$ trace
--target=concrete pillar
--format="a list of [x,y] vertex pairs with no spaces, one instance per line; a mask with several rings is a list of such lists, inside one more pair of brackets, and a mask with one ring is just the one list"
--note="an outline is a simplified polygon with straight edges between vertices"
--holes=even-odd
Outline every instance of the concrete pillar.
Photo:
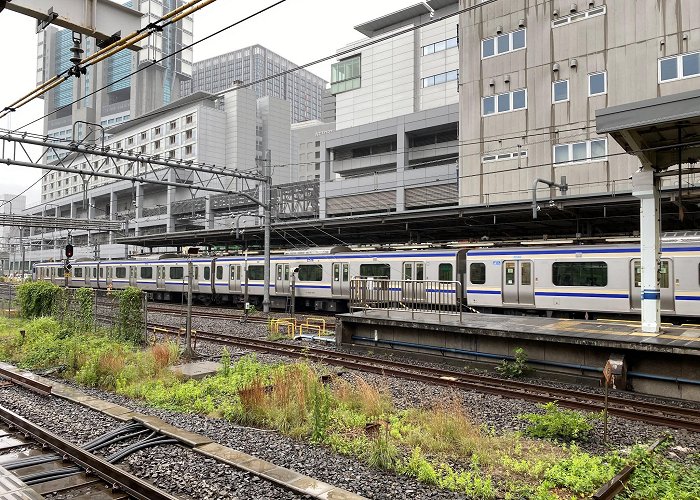
[[135,184],[135,198],[136,202],[135,211],[135,217],[137,220],[143,218],[144,192],[144,186],[141,184]]
[[205,229],[214,229],[214,214],[212,208],[212,204],[211,195],[205,195]]
[[657,180],[652,167],[645,167],[633,175],[633,195],[640,199],[641,264],[641,319],[643,332],[658,333],[660,322],[660,289],[658,279],[658,268],[660,257],[660,200]]
[[399,125],[397,132],[396,170],[396,212],[403,212],[405,209],[405,198],[404,175],[405,169],[408,164],[408,142],[406,136],[404,125]]
[[324,219],[326,216],[326,191],[327,183],[331,181],[332,172],[331,155],[330,151],[325,146],[325,141],[321,141],[320,161],[321,160],[319,191],[319,218]]

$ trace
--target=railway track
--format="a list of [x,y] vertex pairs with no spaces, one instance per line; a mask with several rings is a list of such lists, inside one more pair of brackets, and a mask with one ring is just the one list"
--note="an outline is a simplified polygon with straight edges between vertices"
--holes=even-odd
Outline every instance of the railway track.
[[[231,335],[197,331],[197,339],[240,348],[295,358],[303,358],[344,368],[469,390],[542,403],[557,401],[560,406],[590,412],[599,412],[603,409],[604,395],[585,393],[570,389],[541,386],[533,383],[466,373],[444,369],[421,367],[406,362],[383,360],[356,354],[341,353],[306,345],[285,344],[261,339],[254,339]],[[642,401],[632,400],[612,395],[608,397],[608,414],[632,420],[639,420],[663,426],[700,432],[700,410]],[[167,325],[148,324],[151,332],[177,336],[179,329]]]
[[[219,311],[214,312],[209,310],[197,308],[193,308],[193,317],[208,318],[212,318],[226,320],[241,321],[245,318],[248,323],[266,323],[270,320],[265,317],[247,315],[247,317],[241,313],[226,313]],[[177,316],[186,316],[181,306],[176,309],[165,306],[154,306],[149,304],[148,309],[148,313],[152,312]],[[311,315],[300,315],[297,316],[301,318],[309,316],[320,316],[326,319],[326,329],[331,330],[335,329],[334,316],[327,316],[315,314]]]
[[[129,453],[143,447],[145,441],[139,441],[140,445],[128,444],[118,451],[106,457],[100,457],[95,452],[110,445],[131,440],[139,436],[146,437],[150,430],[138,424],[129,424],[107,433],[81,447],[77,446],[0,405],[0,464],[6,471],[10,471],[24,483],[41,495],[59,494],[63,497],[78,499],[108,499],[177,500],[174,496],[124,470],[115,464]],[[152,445],[172,443],[176,441],[161,436],[149,437]],[[4,477],[0,478],[0,483],[15,483],[10,475],[3,471]],[[25,491],[26,495],[11,498],[35,498]]]

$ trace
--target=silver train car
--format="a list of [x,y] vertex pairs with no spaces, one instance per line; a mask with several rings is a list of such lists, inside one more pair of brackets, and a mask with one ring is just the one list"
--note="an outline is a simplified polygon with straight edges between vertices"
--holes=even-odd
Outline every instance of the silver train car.
[[[458,249],[435,249],[400,251],[350,251],[346,246],[286,253],[271,256],[270,296],[272,308],[286,308],[293,275],[296,271],[295,293],[298,306],[309,309],[334,312],[346,310],[350,296],[350,281],[354,278],[385,278],[398,281],[460,282],[463,303],[473,311],[592,318],[601,315],[639,315],[641,303],[639,246],[634,245],[567,246]],[[187,259],[180,256],[164,255],[159,258],[116,261],[76,261],[68,286],[120,289],[133,285],[148,292],[157,300],[178,300],[187,290]],[[260,303],[263,293],[263,255],[192,258],[194,269],[194,297],[203,303],[242,303],[246,287],[251,303]],[[662,315],[689,318],[700,317],[700,245],[686,244],[663,245],[659,274]],[[66,283],[61,262],[35,264],[34,279],[51,281],[62,286]],[[425,297],[407,296],[409,301],[439,300],[440,294],[426,294]],[[453,294],[459,290],[444,290]]]

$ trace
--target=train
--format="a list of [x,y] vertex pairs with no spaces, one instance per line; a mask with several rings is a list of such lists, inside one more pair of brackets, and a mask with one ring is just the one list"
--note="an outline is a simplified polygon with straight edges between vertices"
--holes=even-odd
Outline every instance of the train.
[[[639,246],[634,244],[603,244],[593,245],[494,247],[356,251],[342,246],[288,252],[271,255],[270,284],[271,308],[282,309],[289,306],[291,286],[294,280],[295,305],[315,311],[342,312],[348,310],[352,279],[378,280],[383,279],[395,280],[398,287],[405,287],[407,302],[423,303],[436,294],[409,295],[409,290],[425,290],[414,283],[447,283],[442,292],[459,294],[462,304],[470,311],[512,314],[534,314],[553,317],[584,317],[592,319],[602,315],[639,315],[641,306],[641,271]],[[194,271],[193,298],[202,303],[231,304],[243,302],[247,288],[249,303],[258,304],[262,301],[264,281],[263,255],[246,255],[211,257],[164,254],[156,257],[124,260],[78,260],[73,263],[72,273],[66,279],[62,262],[35,263],[32,271],[34,280],[45,280],[67,286],[118,289],[133,286],[146,291],[153,299],[167,301],[183,298],[188,286],[188,260],[192,261]],[[689,243],[663,244],[659,266],[662,316],[695,319],[700,316],[700,245]]]

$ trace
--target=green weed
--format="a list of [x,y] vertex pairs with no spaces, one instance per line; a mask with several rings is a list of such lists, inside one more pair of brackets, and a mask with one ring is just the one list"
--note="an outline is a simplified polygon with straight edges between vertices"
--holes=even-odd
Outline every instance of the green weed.
[[528,375],[532,372],[532,368],[527,366],[527,361],[528,357],[525,350],[522,348],[517,348],[515,351],[514,360],[512,361],[503,360],[501,364],[495,367],[495,370],[502,375],[511,378],[519,378]]
[[530,423],[526,431],[529,436],[540,438],[567,441],[585,440],[592,429],[591,420],[598,418],[596,415],[585,415],[573,410],[560,409],[555,402],[549,402],[538,406],[544,410],[544,414],[536,413],[531,413],[520,415],[519,418]]

